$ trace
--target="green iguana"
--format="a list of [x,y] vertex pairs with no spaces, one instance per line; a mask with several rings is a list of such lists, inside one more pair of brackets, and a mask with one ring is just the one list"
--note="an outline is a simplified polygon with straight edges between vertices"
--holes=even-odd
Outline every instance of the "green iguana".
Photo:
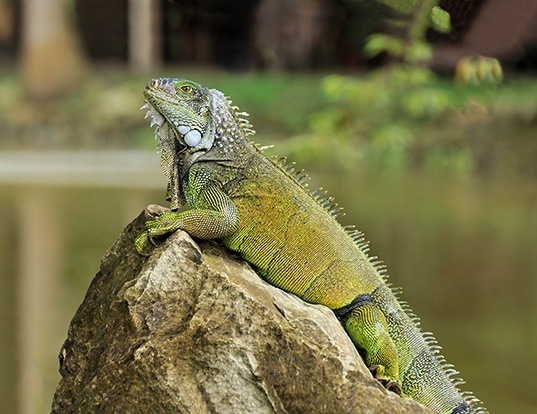
[[[376,258],[368,256],[368,244],[359,231],[341,226],[337,220],[339,209],[321,192],[308,192],[303,177],[295,173],[281,162],[267,158],[259,147],[248,140],[253,131],[245,116],[222,92],[184,79],[161,78],[149,81],[144,93],[146,100],[142,108],[147,110],[160,148],[162,168],[168,182],[167,196],[171,203],[171,210],[146,223],[147,230],[136,238],[135,245],[139,253],[143,252],[151,238],[181,229],[200,239],[219,239],[223,245],[240,254],[268,282],[311,303],[322,304],[333,310],[375,376],[388,389],[418,401],[437,413],[487,413],[481,402],[470,393],[459,391],[458,386],[464,382],[453,377],[458,373],[439,353],[440,348],[431,335],[420,331],[416,318],[405,304],[400,302],[386,281],[385,268]],[[189,209],[181,212],[175,211],[185,203]]]

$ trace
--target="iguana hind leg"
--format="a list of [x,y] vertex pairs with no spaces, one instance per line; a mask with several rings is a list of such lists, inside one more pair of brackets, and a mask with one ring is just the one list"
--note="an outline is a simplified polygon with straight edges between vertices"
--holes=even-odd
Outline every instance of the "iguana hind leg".
[[389,391],[396,393],[398,395],[402,395],[402,390],[401,386],[398,382],[386,378],[383,373],[384,371],[384,367],[377,365],[370,365],[369,369],[374,378],[385,388]]
[[357,347],[365,352],[365,361],[375,378],[389,390],[401,395],[401,385],[399,380],[398,363],[398,353],[394,343],[388,332],[388,327],[386,319],[383,313],[372,302],[361,306],[353,310],[348,318],[345,322],[345,328],[354,343]]

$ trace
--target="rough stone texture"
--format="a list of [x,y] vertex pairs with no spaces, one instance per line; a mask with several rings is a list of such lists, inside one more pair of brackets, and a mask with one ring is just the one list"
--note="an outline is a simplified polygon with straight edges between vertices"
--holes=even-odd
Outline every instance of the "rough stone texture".
[[[212,241],[196,244],[185,232],[177,232],[171,236],[147,258],[134,253],[133,240],[143,229],[145,219],[143,214],[128,226],[102,259],[101,267],[71,323],[68,335],[60,354],[60,370],[62,377],[54,397],[52,413],[283,413],[428,413],[426,409],[413,401],[386,391],[372,378],[340,324],[328,308],[308,304],[263,282],[247,264]],[[150,206],[144,215],[156,214],[162,207]]]

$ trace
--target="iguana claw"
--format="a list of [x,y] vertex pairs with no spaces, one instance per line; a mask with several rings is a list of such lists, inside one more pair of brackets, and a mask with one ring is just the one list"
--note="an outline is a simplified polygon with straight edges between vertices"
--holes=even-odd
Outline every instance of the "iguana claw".
[[134,242],[135,247],[137,252],[141,255],[145,255],[143,252],[149,240],[150,240],[148,231],[144,231],[139,235],[136,238]]
[[146,221],[146,230],[137,237],[134,243],[137,251],[140,255],[149,243],[155,247],[158,247],[153,238],[153,236],[158,236],[172,232],[178,229],[181,222],[178,218],[178,213],[174,212],[167,212],[162,213],[154,219]]
[[402,389],[400,384],[396,381],[392,379],[383,377],[384,367],[380,365],[370,365],[369,369],[374,378],[387,390],[393,392],[398,395],[402,395]]

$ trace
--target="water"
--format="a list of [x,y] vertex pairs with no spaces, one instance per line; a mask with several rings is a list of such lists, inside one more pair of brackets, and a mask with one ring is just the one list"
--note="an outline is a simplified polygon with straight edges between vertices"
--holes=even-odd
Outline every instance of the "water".
[[537,213],[537,189],[534,183],[470,181],[460,182],[409,175],[398,177],[380,177],[376,175],[362,175],[349,179],[322,179],[328,189],[334,184],[334,193],[341,204],[350,208],[346,221],[356,224],[372,242],[372,253],[386,260],[392,283],[404,288],[403,296],[421,319],[423,330],[434,332],[448,361],[454,364],[468,383],[466,387],[483,400],[492,413],[535,413],[537,408],[536,385],[533,372],[537,364]]
[[[534,413],[537,406],[536,383],[532,375],[537,363],[537,190],[533,183],[513,182],[455,181],[409,174],[393,176],[369,173],[356,173],[343,176],[315,176],[311,187],[323,185],[348,212],[342,221],[357,225],[371,242],[372,253],[387,262],[391,282],[404,288],[403,296],[420,317],[424,330],[433,331],[442,346],[447,360],[455,365],[477,396],[484,400],[491,412]],[[165,186],[155,153],[124,152],[116,153],[0,153],[0,299],[0,366],[4,367],[0,383],[0,411],[19,414],[45,413],[49,411],[53,393],[59,379],[57,354],[66,335],[69,322],[81,301],[103,254],[124,227],[149,203],[163,203]]]

